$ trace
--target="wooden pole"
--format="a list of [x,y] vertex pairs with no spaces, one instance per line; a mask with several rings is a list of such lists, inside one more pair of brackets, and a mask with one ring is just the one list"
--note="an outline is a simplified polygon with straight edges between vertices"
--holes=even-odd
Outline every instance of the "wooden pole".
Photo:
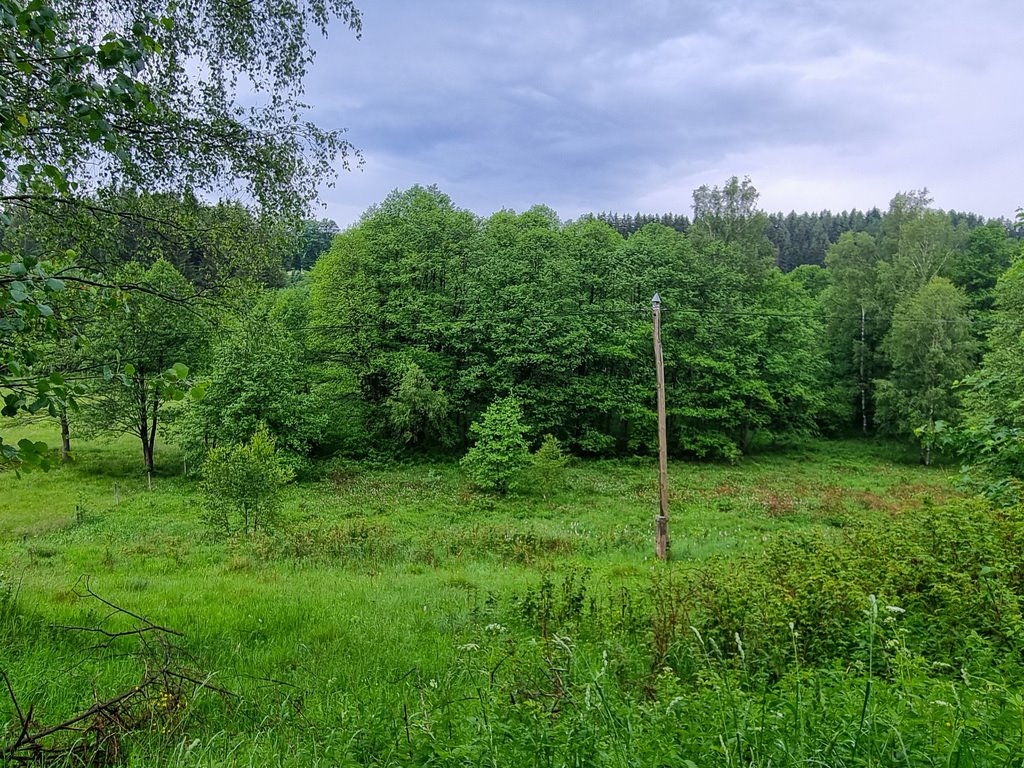
[[866,313],[862,303],[861,311],[860,366],[861,400],[862,418],[862,429],[865,436],[868,431],[868,418],[866,408],[866,399],[867,383],[865,379],[866,334]]
[[668,492],[667,469],[667,437],[664,365],[661,341],[661,302],[660,295],[656,293],[652,299],[653,319],[653,333],[656,369],[658,436],[659,448],[659,514],[656,518],[656,557],[663,561],[667,559],[669,543],[668,532]]

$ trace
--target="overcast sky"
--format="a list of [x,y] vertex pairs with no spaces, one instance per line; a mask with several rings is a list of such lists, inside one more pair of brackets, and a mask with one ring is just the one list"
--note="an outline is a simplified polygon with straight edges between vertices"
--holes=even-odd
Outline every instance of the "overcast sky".
[[459,205],[484,216],[502,208],[521,210],[543,202],[567,220],[591,211],[690,213],[692,189],[704,183],[720,184],[732,175],[752,177],[765,211],[884,208],[895,192],[928,187],[937,206],[1007,217],[1024,203],[1024,41],[1019,27],[1020,0],[761,0],[486,1],[454,0],[361,0],[365,28],[361,41],[339,27],[323,42],[306,86],[313,119],[324,128],[344,128],[365,157],[364,169],[340,174],[334,189],[324,189],[322,212],[344,227],[393,189],[435,183]]

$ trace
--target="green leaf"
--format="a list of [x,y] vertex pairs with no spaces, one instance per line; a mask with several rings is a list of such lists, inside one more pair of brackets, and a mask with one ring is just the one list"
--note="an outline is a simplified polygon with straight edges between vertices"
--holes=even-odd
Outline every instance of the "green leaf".
[[194,401],[202,401],[210,384],[209,380],[199,383],[192,387],[189,393],[191,397]]

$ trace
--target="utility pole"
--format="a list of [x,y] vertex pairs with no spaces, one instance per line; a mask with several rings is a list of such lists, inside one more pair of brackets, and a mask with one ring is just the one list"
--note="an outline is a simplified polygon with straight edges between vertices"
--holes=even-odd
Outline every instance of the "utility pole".
[[666,561],[668,553],[668,497],[667,474],[667,440],[665,384],[663,355],[661,341],[661,301],[660,294],[656,293],[652,299],[653,319],[653,333],[656,369],[658,434],[659,450],[659,514],[656,518],[656,555],[659,560]]
[[865,379],[866,336],[866,311],[862,302],[861,309],[861,323],[860,354],[860,372],[862,423],[862,429],[865,436],[868,432],[868,417],[866,409],[866,401],[867,383]]

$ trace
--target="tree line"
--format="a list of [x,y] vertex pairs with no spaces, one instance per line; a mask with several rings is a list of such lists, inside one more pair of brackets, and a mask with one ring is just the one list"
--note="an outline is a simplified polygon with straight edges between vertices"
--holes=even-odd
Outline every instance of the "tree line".
[[[393,192],[310,260],[308,234],[319,222],[290,232],[233,204],[205,205],[192,198],[109,197],[103,206],[150,209],[149,222],[119,229],[106,226],[97,246],[111,280],[146,289],[99,301],[69,295],[55,302],[60,317],[82,317],[80,348],[52,341],[37,350],[35,365],[83,373],[77,413],[59,413],[65,429],[85,434],[118,429],[138,436],[147,467],[158,430],[185,448],[195,465],[217,445],[244,442],[263,427],[299,470],[317,457],[466,453],[490,407],[517,409],[507,420],[533,446],[550,436],[578,456],[610,456],[652,452],[656,443],[650,301],[656,291],[663,297],[669,448],[675,456],[736,458],[755,444],[796,434],[885,433],[917,442],[925,461],[971,432],[976,447],[1018,424],[1013,420],[1018,306],[1013,303],[1019,245],[1002,222],[977,223],[932,207],[925,192],[898,193],[872,232],[847,230],[827,250],[824,264],[780,270],[769,234],[772,219],[757,207],[757,191],[747,179],[694,192],[694,217],[685,231],[653,221],[626,237],[598,216],[563,223],[548,207],[476,217],[433,186]],[[7,231],[9,241],[65,248],[68,226],[21,211]],[[207,220],[208,226],[161,231],[167,218]],[[309,272],[288,268],[313,261]]]
[[[828,249],[846,232],[863,232],[876,237],[879,233],[884,213],[876,207],[864,212],[856,209],[834,213],[828,209],[815,212],[769,213],[766,234],[776,252],[775,262],[785,273],[806,264],[823,266]],[[688,215],[671,213],[659,214],[623,214],[611,212],[603,212],[593,216],[610,225],[626,238],[649,223],[659,223],[682,232],[687,230],[691,223]],[[954,226],[968,230],[987,224],[986,219],[978,214],[967,212],[947,211]],[[1020,238],[1023,230],[1014,222],[999,219],[1012,237]]]

